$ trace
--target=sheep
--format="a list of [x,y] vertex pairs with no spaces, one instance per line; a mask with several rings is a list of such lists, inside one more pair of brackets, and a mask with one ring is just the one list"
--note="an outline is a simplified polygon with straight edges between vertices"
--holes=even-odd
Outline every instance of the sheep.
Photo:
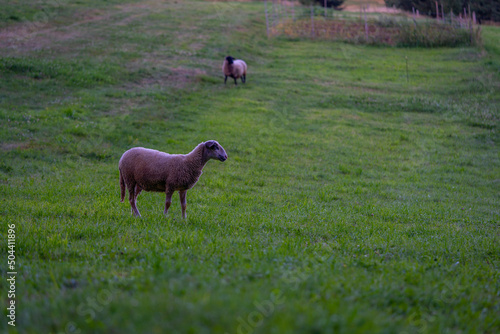
[[182,210],[182,217],[186,219],[186,192],[196,184],[206,163],[211,159],[217,159],[223,162],[228,158],[227,154],[222,146],[216,140],[209,140],[198,145],[188,154],[170,154],[155,150],[139,147],[131,148],[123,154],[119,162],[119,168],[121,195],[121,202],[124,201],[126,187],[129,191],[129,200],[133,215],[141,217],[136,205],[138,196],[142,190],[149,191],[166,193],[166,199],[164,213],[166,215],[171,204],[171,197],[175,191],[179,191],[180,199]]
[[234,79],[235,85],[237,85],[237,78],[241,78],[242,83],[245,83],[246,81],[247,64],[242,60],[236,60],[232,56],[227,56],[223,63],[222,70],[225,77],[224,83],[226,83],[228,76]]

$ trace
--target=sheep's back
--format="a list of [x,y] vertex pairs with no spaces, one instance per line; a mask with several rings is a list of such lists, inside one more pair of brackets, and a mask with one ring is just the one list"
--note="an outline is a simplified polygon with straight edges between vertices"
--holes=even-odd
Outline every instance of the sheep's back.
[[239,78],[243,75],[246,74],[247,67],[246,63],[242,60],[234,60],[232,65],[230,69],[228,62],[226,61],[228,60],[224,60],[222,68],[224,75],[229,76],[231,76],[235,78]]
[[119,168],[123,175],[126,183],[132,182],[137,184],[143,189],[147,191],[155,191],[164,192],[167,184],[173,190],[181,190],[190,189],[197,181],[201,173],[190,169],[185,163],[186,155],[178,154],[170,154],[155,150],[140,147],[131,149],[124,153],[119,163]]
[[244,74],[246,73],[246,65],[244,61],[240,60],[235,60],[233,63],[233,73],[234,77],[239,78]]
[[124,178],[126,183],[136,183],[142,188],[147,191],[164,191],[166,180],[173,169],[171,166],[172,162],[170,154],[155,150],[139,147],[137,148],[133,148],[124,153],[119,163],[119,168]]
[[241,68],[241,75],[246,74],[247,68],[247,64],[242,60],[235,60],[234,63],[239,65],[238,66]]

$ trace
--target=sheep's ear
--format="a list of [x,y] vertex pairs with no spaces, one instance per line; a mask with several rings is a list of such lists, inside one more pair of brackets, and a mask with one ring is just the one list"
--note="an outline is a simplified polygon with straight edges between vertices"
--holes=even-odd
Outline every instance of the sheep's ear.
[[210,149],[216,149],[217,147],[217,143],[215,141],[211,140],[209,142],[208,140],[205,144],[206,147]]

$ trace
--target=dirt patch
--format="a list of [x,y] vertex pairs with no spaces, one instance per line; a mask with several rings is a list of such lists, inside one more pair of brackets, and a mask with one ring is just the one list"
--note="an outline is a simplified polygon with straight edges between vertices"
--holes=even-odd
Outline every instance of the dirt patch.
[[14,142],[12,143],[4,143],[0,144],[0,149],[3,151],[9,151],[17,149],[28,149],[30,146],[30,144],[25,142]]
[[54,47],[55,40],[59,43],[82,37],[82,32],[74,30],[70,31],[61,31],[52,29],[32,34],[18,35],[16,32],[9,34],[0,35],[0,48],[10,49],[14,52],[36,51]]
[[130,24],[132,22],[140,18],[149,14],[150,13],[139,13],[141,14],[137,14],[131,15],[128,17],[116,23],[117,26],[126,26]]
[[141,1],[141,2],[118,5],[117,8],[119,8],[126,12],[133,11],[134,11],[138,8],[141,9],[145,9],[149,10],[164,6],[170,3],[167,2],[169,1],[156,0],[153,0],[149,1]]
[[112,15],[102,13],[95,10],[91,10],[77,15],[71,24],[57,26],[50,22],[28,22],[16,24],[0,31],[0,49],[9,49],[15,53],[20,53],[28,51],[33,51],[51,48],[54,46],[54,42],[58,43],[82,37],[86,33],[81,29],[77,29],[82,25],[89,23],[108,19]]
[[[125,26],[139,18],[149,14],[159,5],[163,5],[162,1],[155,0],[136,4],[130,4],[114,7],[108,10],[87,10],[74,14],[71,18],[53,17],[42,22],[35,22],[37,21],[17,23],[0,30],[0,48],[13,53],[21,53],[54,48],[55,43],[60,44],[66,41],[89,36],[90,32],[81,26],[94,23],[111,20],[116,17],[121,17],[125,12],[126,17],[118,20],[114,25],[121,26]],[[55,19],[69,21],[65,23],[54,24]]]
[[199,81],[199,77],[207,74],[206,70],[189,68],[179,67],[175,67],[160,71],[155,74],[149,77],[144,78],[135,83],[133,87],[148,88],[155,86],[164,87],[172,87],[180,89],[186,88],[194,84]]

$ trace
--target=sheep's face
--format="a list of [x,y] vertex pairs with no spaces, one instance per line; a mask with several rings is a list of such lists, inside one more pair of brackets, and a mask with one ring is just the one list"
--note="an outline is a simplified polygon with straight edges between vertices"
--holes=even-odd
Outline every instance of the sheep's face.
[[208,140],[210,141],[205,142],[206,151],[207,153],[207,157],[210,159],[217,159],[223,162],[224,161],[228,158],[227,154],[224,149],[217,141],[213,140]]
[[227,55],[226,60],[228,63],[229,64],[233,64],[233,63],[235,59],[233,57],[229,56],[228,57]]

